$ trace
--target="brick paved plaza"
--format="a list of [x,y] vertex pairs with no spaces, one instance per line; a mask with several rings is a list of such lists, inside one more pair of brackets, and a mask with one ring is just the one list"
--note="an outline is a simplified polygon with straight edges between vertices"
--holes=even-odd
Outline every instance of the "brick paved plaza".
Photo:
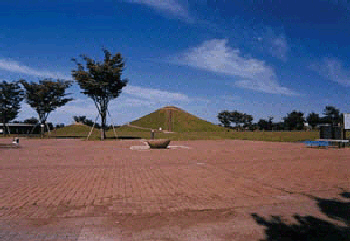
[[252,213],[267,217],[277,215],[290,219],[295,213],[323,218],[327,218],[310,196],[325,198],[338,198],[341,192],[350,191],[350,149],[307,149],[303,144],[242,141],[193,141],[171,142],[170,145],[188,147],[163,150],[130,150],[130,146],[143,146],[142,141],[112,141],[100,142],[73,140],[21,140],[19,149],[0,149],[0,240],[257,240],[265,238],[265,227],[258,224],[252,217]]

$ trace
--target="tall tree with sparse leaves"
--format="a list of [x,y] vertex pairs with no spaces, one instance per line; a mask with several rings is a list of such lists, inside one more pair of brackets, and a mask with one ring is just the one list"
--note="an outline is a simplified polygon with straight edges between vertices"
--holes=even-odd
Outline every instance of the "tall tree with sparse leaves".
[[23,99],[23,91],[20,87],[18,83],[19,82],[10,82],[2,81],[0,84],[0,119],[3,123],[3,133],[5,136],[6,132],[6,126],[5,124],[10,121],[15,119],[17,117],[20,107],[20,103]]
[[[74,99],[70,98],[64,98],[68,95],[65,90],[71,86],[71,81],[57,80],[57,81],[46,79],[38,82],[40,83],[32,82],[30,83],[24,80],[19,80],[25,89],[25,97],[26,101],[32,108],[36,110],[37,114],[38,114],[40,123],[45,126],[48,115],[54,110],[59,107],[63,106],[68,102]],[[42,136],[44,130],[42,127],[41,132]]]
[[125,79],[120,79],[125,66],[125,63],[120,53],[117,53],[113,55],[107,50],[103,49],[105,57],[104,61],[100,62],[87,57],[88,56],[82,55],[81,57],[85,62],[85,67],[75,59],[72,60],[77,64],[77,70],[73,70],[72,73],[73,78],[77,81],[83,93],[89,97],[94,101],[95,105],[99,112],[101,119],[101,140],[106,139],[106,125],[108,109],[108,105],[110,101],[117,98],[121,93],[122,88],[126,86],[129,80]]

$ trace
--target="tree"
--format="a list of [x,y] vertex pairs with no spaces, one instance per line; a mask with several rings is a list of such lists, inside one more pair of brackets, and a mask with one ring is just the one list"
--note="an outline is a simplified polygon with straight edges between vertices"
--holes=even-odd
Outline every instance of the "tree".
[[230,127],[230,112],[227,110],[223,110],[225,111],[220,112],[217,117],[220,122],[224,125],[225,128]]
[[274,117],[270,116],[269,115],[268,120],[269,121],[262,119],[261,118],[257,124],[260,130],[272,130],[275,125],[275,129],[277,128],[278,130],[279,126],[276,124],[278,123],[274,124],[273,121]]
[[259,128],[259,130],[267,130],[268,128],[269,123],[265,120],[264,119],[260,119],[257,124]]
[[101,140],[104,140],[106,136],[106,124],[108,109],[108,105],[110,101],[118,97],[121,93],[122,88],[126,86],[129,80],[124,79],[120,79],[125,66],[125,63],[120,53],[112,55],[109,51],[104,49],[105,58],[103,62],[99,62],[87,57],[84,55],[81,56],[86,64],[86,68],[75,59],[72,60],[77,64],[77,70],[73,70],[72,73],[73,78],[77,81],[80,87],[83,91],[81,92],[93,100],[101,118]]
[[31,119],[27,119],[22,122],[27,123],[38,124],[39,122],[39,120],[34,117],[29,118]]
[[304,118],[304,114],[301,112],[296,111],[294,110],[293,112],[289,114],[285,117],[284,116],[284,121],[285,125],[289,130],[296,129],[300,130],[304,128],[304,122],[305,122]]
[[63,128],[65,126],[64,123],[61,123],[56,125],[56,129]]
[[335,125],[341,122],[341,117],[339,109],[334,108],[336,107],[330,106],[326,106],[324,112],[325,117],[323,118],[324,122],[328,123],[332,123],[332,125]]
[[242,123],[243,119],[243,114],[239,112],[236,110],[230,113],[230,121],[235,123],[236,127],[239,127],[239,124]]
[[[94,121],[92,120],[86,119],[84,123],[86,126],[93,127],[94,125]],[[100,127],[99,123],[95,123],[95,128],[100,129]]]
[[285,128],[285,126],[284,122],[277,122],[273,124],[275,129],[278,130],[284,130]]
[[[37,83],[33,82],[29,83],[24,80],[19,81],[24,86],[25,90],[25,94],[26,102],[34,109],[35,109],[38,114],[40,123],[45,126],[47,118],[50,113],[57,108],[65,105],[65,104],[74,99],[68,98],[64,98],[67,94],[65,93],[67,88],[71,87],[71,81],[67,81],[59,80],[55,81],[46,79],[40,81]],[[44,135],[44,128],[41,128],[41,134]]]
[[246,114],[242,114],[242,121],[245,127],[250,127],[252,125],[253,117],[252,115]]
[[267,117],[269,118],[269,122],[268,120],[267,124],[268,122],[267,126],[267,130],[272,130],[273,128],[273,121],[274,117],[272,116]]
[[86,116],[73,116],[73,118],[75,122],[79,122],[84,124],[86,120]]
[[313,128],[314,128],[320,123],[320,119],[319,114],[317,114],[313,112],[309,114],[306,119],[309,125]]
[[18,114],[20,107],[20,103],[23,99],[23,91],[20,87],[18,83],[19,82],[15,82],[9,83],[5,81],[1,81],[3,82],[0,82],[0,112],[1,120],[3,123],[3,133],[5,136],[6,132],[5,124],[10,121],[16,118]]

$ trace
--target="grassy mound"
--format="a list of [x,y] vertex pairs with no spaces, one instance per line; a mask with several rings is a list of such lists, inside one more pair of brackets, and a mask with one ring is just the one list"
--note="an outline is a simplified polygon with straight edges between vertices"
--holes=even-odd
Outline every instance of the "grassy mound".
[[[160,109],[159,109],[154,112],[142,117],[141,118],[130,123],[130,125],[134,126],[155,129],[163,128],[161,129],[166,130],[173,132],[181,133],[186,132],[222,132],[226,130],[221,127],[214,125],[207,121],[201,119],[193,115],[188,113],[181,109],[176,107],[165,107]],[[123,126],[117,131],[130,132],[149,132],[149,130],[145,130]]]
[[[61,128],[57,129],[53,134],[57,136],[76,136],[87,137],[91,129],[92,128],[84,125],[71,125]],[[99,135],[99,130],[95,128],[94,129],[92,135]]]

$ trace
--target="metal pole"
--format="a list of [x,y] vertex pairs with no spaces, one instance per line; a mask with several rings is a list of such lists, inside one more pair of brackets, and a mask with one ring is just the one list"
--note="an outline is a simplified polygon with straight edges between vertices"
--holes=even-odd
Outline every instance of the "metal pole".
[[116,131],[115,131],[113,119],[109,111],[108,112],[108,113],[111,119],[113,129],[116,140],[117,138]]
[[91,129],[89,134],[88,134],[87,139],[88,141],[88,139],[92,133],[93,130],[96,122],[98,118],[99,114],[96,116],[96,117],[95,121]]

